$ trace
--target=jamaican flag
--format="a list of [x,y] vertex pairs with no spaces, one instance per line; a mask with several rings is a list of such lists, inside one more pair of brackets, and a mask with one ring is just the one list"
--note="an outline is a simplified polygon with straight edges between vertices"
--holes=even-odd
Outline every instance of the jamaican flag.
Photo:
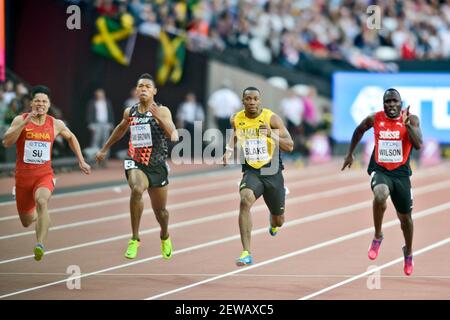
[[169,34],[162,30],[160,34],[160,45],[158,50],[157,73],[157,81],[160,85],[164,85],[169,78],[172,83],[178,83],[182,77],[186,50],[185,48],[186,36],[183,34],[175,36],[170,36]]
[[[107,58],[110,58],[123,65],[128,65],[130,61],[136,37],[136,34],[133,25],[134,21],[132,16],[126,13],[121,15],[119,19],[117,20],[104,16],[100,16],[96,21],[96,26],[98,33],[93,36],[92,41],[92,50],[96,53]],[[126,46],[125,50],[121,48]]]

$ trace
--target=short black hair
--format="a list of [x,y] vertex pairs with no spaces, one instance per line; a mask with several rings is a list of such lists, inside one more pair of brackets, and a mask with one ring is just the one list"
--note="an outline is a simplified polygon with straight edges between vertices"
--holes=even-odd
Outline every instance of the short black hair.
[[153,77],[148,73],[143,73],[145,74],[141,74],[138,79],[137,82],[139,82],[139,80],[143,79],[147,79],[151,81],[152,81],[153,85],[155,84]]
[[245,88],[243,91],[243,96],[245,95],[246,91],[258,91],[256,92],[260,93],[260,90],[258,88],[250,86],[250,87]]
[[401,100],[401,96],[399,92],[394,88],[390,88],[386,90],[383,96],[383,101],[387,93],[388,94],[390,92],[394,92],[398,94]]
[[50,89],[47,87],[42,85],[38,85],[34,87],[31,92],[31,99],[34,99],[36,94],[43,93],[41,94],[46,94],[49,99],[51,98],[51,96]]

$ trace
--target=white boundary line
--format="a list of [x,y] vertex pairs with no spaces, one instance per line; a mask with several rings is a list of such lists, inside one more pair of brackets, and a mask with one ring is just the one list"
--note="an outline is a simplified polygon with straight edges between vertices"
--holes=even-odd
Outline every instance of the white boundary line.
[[[239,167],[220,170],[214,171],[206,171],[202,173],[199,171],[194,171],[189,174],[181,176],[172,176],[169,171],[169,177],[170,181],[182,181],[192,179],[202,179],[205,177],[215,177],[224,175],[228,175],[231,173],[241,173],[241,167]],[[284,172],[290,171],[294,171],[299,172],[304,177],[308,177],[317,173],[318,172],[322,172],[326,169],[336,167],[337,169],[339,165],[336,159],[330,162],[322,165],[314,165],[304,168],[297,169],[294,165],[288,166],[284,162],[285,168]],[[88,190],[76,191],[59,194],[52,195],[52,199],[64,198],[65,197],[70,197],[78,195],[91,194],[95,192],[99,192],[111,190],[112,192],[114,188],[120,187],[123,188],[128,187],[128,184],[126,183],[125,176],[123,176],[124,183],[119,185],[102,187],[94,188]],[[5,202],[0,202],[0,206],[13,205],[15,204],[15,201],[3,201]]]
[[[214,196],[185,202],[176,203],[167,206],[168,211],[182,209],[214,203],[234,199],[239,202],[239,197],[237,191],[233,191],[218,196]],[[49,231],[55,230],[59,230],[81,226],[122,219],[130,217],[129,211],[105,217],[81,221],[57,226],[49,228]],[[364,182],[353,186],[349,186],[345,188],[337,189],[332,189],[331,191],[323,192],[319,192],[303,196],[301,197],[307,200],[311,200],[330,196],[334,196],[334,194],[343,194],[348,193],[351,191],[358,191],[368,183]],[[328,180],[318,178],[311,181],[302,180],[289,185],[293,189],[309,183],[309,185],[318,184],[323,180]],[[36,231],[27,231],[18,233],[0,236],[0,240],[3,240],[17,237],[30,235],[34,235]],[[142,214],[148,214],[154,211],[151,209],[145,209]],[[125,200],[129,200],[128,196]]]
[[[373,232],[373,228],[371,227],[355,232],[327,241],[287,254],[256,264],[211,278],[186,286],[147,298],[146,300],[155,299],[194,287],[199,285],[217,280],[228,276],[246,271],[265,265],[325,247],[337,243],[353,238]],[[120,269],[158,259],[162,257],[158,255],[140,260],[107,268],[77,276],[70,277],[71,281],[102,273]],[[174,255],[201,249],[212,246],[240,239],[240,234],[235,235],[212,241],[193,246],[178,250],[173,252]],[[67,278],[42,285],[21,290],[6,294],[0,296],[0,299],[25,293],[67,282]],[[416,219],[427,216],[450,208],[450,201],[443,204],[421,211],[412,216]],[[310,221],[321,219],[319,216],[330,215],[334,211],[342,210],[345,208],[339,208],[327,212],[323,212],[317,215],[300,219],[285,224],[284,228],[305,222],[309,217]],[[398,218],[382,225],[385,229],[393,226],[399,224]],[[252,235],[268,232],[266,227],[252,231]]]
[[[372,268],[365,272],[333,285],[298,299],[299,300],[308,300],[322,294],[342,286],[354,281],[391,266],[398,263],[403,262],[404,258],[400,257],[382,265],[377,267]],[[413,252],[415,257],[424,253],[445,245],[450,243],[450,237],[445,239]]]
[[[234,210],[226,212],[202,218],[171,224],[170,228],[175,229],[187,226],[229,218],[238,214],[238,210]],[[314,221],[316,216],[321,218],[340,214],[346,211],[368,207],[371,205],[372,201],[364,201],[359,203],[329,211],[325,211],[325,214],[320,213],[302,218],[299,220],[305,219],[305,222]],[[52,250],[46,252],[46,255],[96,245],[129,238],[129,233],[122,235],[75,245]],[[310,200],[320,197],[320,195],[333,193],[334,189],[329,191],[291,198],[286,200],[286,203],[291,205]],[[450,181],[444,181],[431,185],[427,185],[417,188],[415,193],[418,195],[439,190],[443,186],[450,186]],[[3,264],[31,258],[34,256],[32,255],[24,256],[0,261],[0,265]],[[158,226],[147,230],[141,231],[140,234],[143,235],[161,231]],[[252,207],[252,212],[257,212],[265,210],[267,205],[263,204]],[[341,188],[339,192],[354,191],[347,188]],[[285,223],[285,226],[289,225],[300,219],[298,219]],[[143,212],[146,213],[150,213],[150,209]],[[329,215],[329,212],[333,212],[334,213]]]
[[[211,190],[223,188],[224,184],[222,183],[229,183],[229,185],[235,186],[234,181],[240,182],[239,177],[235,177],[219,182],[207,183],[194,186],[188,188],[184,187],[179,187],[169,190],[169,196],[172,197],[181,194],[186,194],[203,190]],[[51,209],[49,210],[49,214],[61,213],[64,212],[81,209],[96,207],[104,205],[109,205],[129,201],[130,197],[128,194],[127,196],[113,199],[95,201],[71,206],[67,206]],[[359,174],[355,172],[349,175],[336,174],[326,177],[313,178],[294,182],[286,182],[285,185],[292,186],[290,185],[301,186],[305,185],[310,186],[319,184],[324,181],[328,181],[332,178],[334,178],[338,181],[344,181],[361,178]],[[0,222],[3,221],[19,219],[18,214],[18,213],[3,217],[0,217]],[[290,178],[298,175],[294,174],[289,177]],[[237,186],[233,192],[237,193]]]
[[[189,285],[168,291],[146,298],[146,300],[153,300],[195,287],[207,283],[214,281],[239,273],[243,272],[286,259],[323,248],[332,245],[373,232],[373,227],[363,229],[337,238],[322,242],[312,246],[302,249],[274,258],[255,264],[243,268],[201,281],[193,283]],[[422,211],[421,211],[412,216],[416,219],[427,216],[450,208],[450,202],[448,202]],[[399,224],[398,218],[383,224],[383,228],[385,229],[393,226]]]

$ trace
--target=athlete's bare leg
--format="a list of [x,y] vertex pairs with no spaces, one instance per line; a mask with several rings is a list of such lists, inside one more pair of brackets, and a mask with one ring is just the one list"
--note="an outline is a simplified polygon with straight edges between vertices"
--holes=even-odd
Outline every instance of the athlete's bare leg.
[[240,199],[239,220],[239,224],[242,246],[243,244],[243,250],[250,252],[251,242],[252,221],[250,211],[250,209],[256,200],[254,193],[251,189],[245,188],[240,191]]
[[33,222],[37,221],[37,215],[36,208],[31,214],[27,213],[19,213],[19,215],[22,225],[26,228],[30,226]]
[[43,244],[47,240],[48,230],[51,222],[50,217],[48,213],[48,202],[52,194],[50,190],[44,187],[37,189],[35,193],[35,197],[37,217],[36,230],[37,243]]
[[281,227],[283,224],[285,220],[284,218],[284,214],[280,215],[272,215],[271,213],[271,219],[270,224],[271,222],[271,227]]
[[128,183],[130,187],[131,191],[130,202],[130,212],[132,232],[132,239],[135,240],[139,239],[139,229],[141,217],[143,212],[144,204],[142,197],[144,191],[148,189],[149,185],[148,179],[144,172],[138,169],[133,169],[128,172]]
[[158,188],[149,188],[148,193],[150,197],[153,210],[156,218],[161,228],[160,235],[160,240],[166,240],[169,236],[168,228],[169,218],[169,213],[166,207],[168,191],[168,185]]
[[405,214],[397,212],[397,215],[399,219],[401,224],[401,228],[404,236],[406,248],[406,253],[408,256],[412,254],[413,231],[413,222],[412,218],[411,213],[407,214]]
[[383,184],[378,184],[380,185],[375,186],[373,190],[374,197],[373,202],[373,215],[374,225],[375,231],[374,238],[378,239],[382,238],[382,224],[385,211],[387,207],[387,199],[390,193],[387,185]]

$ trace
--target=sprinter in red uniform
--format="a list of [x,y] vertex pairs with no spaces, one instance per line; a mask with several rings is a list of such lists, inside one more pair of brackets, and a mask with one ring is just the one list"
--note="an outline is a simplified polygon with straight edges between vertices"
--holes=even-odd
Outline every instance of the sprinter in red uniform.
[[374,238],[369,249],[368,256],[373,261],[378,255],[383,238],[382,227],[383,216],[387,206],[386,201],[390,195],[400,221],[406,245],[402,248],[404,257],[404,273],[409,276],[413,271],[412,243],[413,239],[413,221],[411,215],[413,204],[410,177],[412,173],[409,163],[411,146],[418,150],[422,147],[422,137],[418,117],[409,113],[409,107],[405,110],[401,110],[402,102],[398,90],[390,88],[383,95],[384,110],[371,115],[364,119],[354,131],[349,149],[344,161],[342,171],[353,164],[353,151],[367,130],[374,127],[375,145],[368,168],[368,174],[372,176],[371,187],[374,195],[373,206],[373,215],[375,231]]
[[3,137],[3,146],[9,147],[16,143],[16,170],[15,175],[16,197],[16,206],[23,226],[27,227],[37,220],[36,231],[37,243],[34,249],[35,260],[39,261],[45,253],[44,244],[46,240],[50,223],[50,218],[48,212],[48,202],[54,189],[54,178],[51,163],[51,156],[53,143],[56,136],[60,135],[68,141],[69,145],[78,158],[80,169],[86,174],[90,174],[90,167],[84,160],[77,137],[66,127],[63,121],[55,119],[47,114],[50,104],[50,90],[44,86],[37,86],[32,91],[31,112],[16,116]]

